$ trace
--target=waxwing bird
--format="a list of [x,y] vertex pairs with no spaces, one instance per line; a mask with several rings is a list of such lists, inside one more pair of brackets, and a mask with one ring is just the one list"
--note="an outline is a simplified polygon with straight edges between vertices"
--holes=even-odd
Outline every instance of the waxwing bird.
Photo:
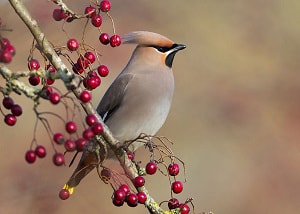
[[[149,135],[155,135],[163,125],[166,119],[170,109],[174,91],[174,78],[172,70],[172,65],[175,54],[187,46],[175,43],[166,37],[156,33],[144,31],[136,31],[125,35],[122,39],[123,43],[135,44],[137,45],[127,65],[113,82],[106,92],[98,106],[97,111],[111,131],[114,136],[122,143],[136,138],[142,133]],[[96,166],[95,158],[89,157],[84,152],[77,168],[67,184],[71,188],[76,186],[85,175]],[[134,151],[143,144],[135,142],[129,146],[129,150]],[[93,161],[93,167],[86,166],[88,157]],[[108,156],[111,159],[113,155],[110,150]],[[82,169],[89,169],[88,171]],[[78,172],[81,170],[85,172]]]
[[[111,85],[103,97],[97,108],[98,112],[115,137],[122,143],[123,142],[137,138],[142,133],[152,135],[156,134],[162,126],[166,119],[170,109],[174,90],[174,78],[172,70],[172,63],[176,52],[185,48],[185,45],[177,44],[165,37],[156,33],[141,31],[128,33],[123,39],[123,43],[132,43],[137,45],[127,65]],[[130,145],[129,150],[133,151],[143,144],[139,143],[134,143]]]

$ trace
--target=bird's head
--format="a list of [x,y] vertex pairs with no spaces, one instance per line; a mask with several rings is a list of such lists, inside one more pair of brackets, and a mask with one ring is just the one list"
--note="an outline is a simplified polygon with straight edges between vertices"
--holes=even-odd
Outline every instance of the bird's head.
[[156,33],[145,31],[135,31],[125,35],[122,39],[123,43],[134,44],[138,45],[135,52],[146,60],[154,62],[158,60],[170,68],[172,67],[173,60],[176,53],[181,50],[187,47],[181,44],[177,44],[172,41],[166,37]]

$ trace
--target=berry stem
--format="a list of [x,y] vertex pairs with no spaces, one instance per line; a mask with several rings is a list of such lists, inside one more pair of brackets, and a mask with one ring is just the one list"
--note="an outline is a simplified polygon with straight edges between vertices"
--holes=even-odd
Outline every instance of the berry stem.
[[112,23],[113,31],[113,35],[117,34],[116,33],[115,30],[115,26],[114,21],[111,15],[107,12],[106,15],[107,13],[107,15],[110,19]]

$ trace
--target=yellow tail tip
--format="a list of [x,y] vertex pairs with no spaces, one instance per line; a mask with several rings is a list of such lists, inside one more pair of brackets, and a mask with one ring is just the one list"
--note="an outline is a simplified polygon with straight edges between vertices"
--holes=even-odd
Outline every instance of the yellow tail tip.
[[73,194],[75,188],[73,187],[68,186],[68,184],[65,184],[63,188],[64,189],[69,191],[70,195]]

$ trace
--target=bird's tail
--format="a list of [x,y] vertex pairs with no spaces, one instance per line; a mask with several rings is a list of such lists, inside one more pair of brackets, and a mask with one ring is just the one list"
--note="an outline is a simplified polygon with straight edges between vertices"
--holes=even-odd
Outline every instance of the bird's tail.
[[71,195],[73,193],[75,188],[85,176],[91,172],[95,167],[99,165],[99,158],[98,153],[94,151],[92,152],[85,150],[82,155],[77,167],[68,181],[63,187],[63,189],[68,190]]

